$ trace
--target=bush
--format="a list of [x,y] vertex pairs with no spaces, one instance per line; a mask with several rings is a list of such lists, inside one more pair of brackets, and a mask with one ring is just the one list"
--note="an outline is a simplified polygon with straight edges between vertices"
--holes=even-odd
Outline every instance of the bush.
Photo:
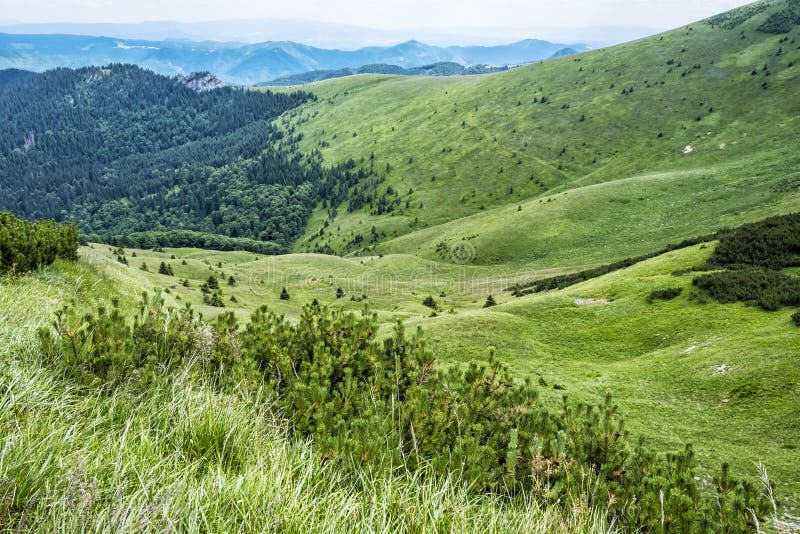
[[792,320],[796,326],[800,327],[800,311],[796,312],[791,316]]
[[422,304],[434,310],[438,310],[438,305],[435,300],[432,296],[428,296],[423,299]]
[[657,300],[662,300],[666,301],[671,300],[675,298],[681,294],[683,290],[679,288],[671,288],[660,290],[656,290],[650,293],[650,294],[647,298],[647,302],[651,304]]
[[496,305],[496,302],[492,295],[488,295],[483,307],[485,308],[492,307]]
[[771,269],[781,269],[787,267],[800,266],[800,213],[782,216],[772,217],[756,223],[744,225],[734,230],[721,233],[719,243],[707,264],[708,268],[738,268],[756,266]]
[[241,329],[233,313],[222,313],[211,326],[195,317],[188,306],[180,311],[165,309],[159,295],[144,300],[131,322],[115,307],[81,317],[72,307],[58,312],[53,329],[42,328],[38,333],[45,356],[77,377],[119,385],[147,387],[155,376],[183,369],[203,375],[213,387],[245,394],[250,388],[255,399],[263,399],[259,391],[273,391],[273,398],[264,400],[287,417],[294,437],[313,440],[315,449],[328,462],[335,462],[358,480],[363,469],[397,469],[459,478],[474,493],[517,495],[540,502],[555,502],[591,490],[588,506],[607,502],[609,516],[626,531],[709,531],[744,532],[753,528],[753,512],[758,516],[768,512],[767,500],[748,482],[732,480],[726,465],[706,495],[699,490],[693,448],[657,457],[639,441],[630,442],[621,414],[609,395],[597,406],[563,402],[560,407],[546,406],[531,383],[515,381],[510,371],[490,354],[487,362],[440,370],[419,331],[409,337],[400,322],[389,338],[379,341],[377,315],[364,311],[360,316],[314,303],[304,307],[296,324],[263,308],[254,312],[249,323]]
[[19,218],[7,211],[1,211],[0,216],[0,272],[9,272],[22,273],[34,270],[41,266],[52,264],[56,258],[71,260],[77,259],[78,238],[79,234],[77,226],[73,224],[59,224],[54,221],[44,219],[31,223]]
[[284,287],[281,292],[280,295],[280,299],[283,300],[290,300],[290,296],[286,288]]
[[784,305],[793,306],[800,305],[800,278],[789,276],[778,271],[756,268],[718,272],[698,276],[693,281],[693,285],[708,292],[713,298],[722,303],[744,302],[757,305],[766,310],[773,311]]

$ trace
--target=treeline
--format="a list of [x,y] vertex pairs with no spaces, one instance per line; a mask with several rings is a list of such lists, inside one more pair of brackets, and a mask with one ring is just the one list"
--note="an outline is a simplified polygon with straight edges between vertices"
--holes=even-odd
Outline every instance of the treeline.
[[8,88],[23,82],[36,74],[33,72],[16,69],[6,69],[4,70],[0,70],[0,91]]
[[[360,316],[314,303],[304,308],[296,324],[261,307],[242,328],[232,312],[220,315],[212,325],[206,325],[187,307],[180,311],[165,309],[159,295],[145,299],[131,318],[114,305],[86,315],[68,307],[57,313],[54,327],[39,330],[43,355],[78,380],[101,385],[112,395],[117,387],[147,388],[170,372],[196,372],[213,387],[260,399],[285,415],[296,438],[313,440],[315,451],[359,479],[364,471],[396,469],[453,476],[473,492],[509,496],[522,495],[536,502],[553,503],[582,494],[588,507],[608,508],[608,521],[628,531],[745,532],[755,529],[757,518],[770,512],[770,500],[750,481],[733,479],[727,466],[702,489],[691,445],[681,452],[657,455],[629,437],[621,414],[609,395],[599,406],[565,402],[559,406],[546,406],[531,383],[514,381],[511,372],[490,355],[488,363],[441,369],[419,333],[409,337],[399,322],[391,338],[379,342],[377,315],[366,312]],[[234,470],[239,462],[236,447],[220,447],[219,462]]]
[[685,240],[677,244],[671,244],[657,251],[643,255],[624,259],[613,263],[574,273],[536,280],[523,284],[519,284],[506,289],[516,296],[522,296],[550,290],[562,289],[612,272],[629,267],[646,260],[653,258],[671,251],[702,243],[713,241],[718,238],[719,233],[707,235]]
[[51,220],[41,220],[31,223],[19,218],[7,211],[1,211],[0,216],[0,272],[11,272],[18,273],[31,271],[41,266],[52,264],[56,257],[74,261],[77,257],[78,239],[79,234],[77,226],[73,224],[59,224]]
[[[268,243],[262,248],[248,242],[248,250],[275,250],[274,243],[285,248],[302,234],[313,207],[322,200],[334,207],[346,200],[349,188],[368,174],[350,161],[332,168],[323,167],[320,153],[302,154],[296,149],[302,134],[286,135],[272,124],[273,118],[315,96],[302,92],[285,94],[224,88],[197,93],[178,79],[161,76],[131,65],[111,65],[105,68],[61,69],[35,75],[0,93],[0,134],[0,175],[10,177],[0,185],[0,205],[30,219],[43,217],[77,222],[86,234],[113,236],[154,231],[167,232],[177,229]],[[214,246],[229,246],[229,240],[215,240]],[[186,243],[187,234],[169,237]],[[205,237],[192,242],[190,246],[202,246]]]
[[161,231],[139,232],[129,234],[105,236],[96,234],[90,234],[83,236],[85,241],[101,243],[127,248],[151,249],[160,247],[181,248],[187,247],[221,251],[244,251],[266,255],[274,255],[286,253],[287,249],[279,244],[272,242],[259,241],[246,238],[233,238],[217,234],[198,232],[187,230],[173,230],[171,231]]
[[719,243],[703,269],[726,269],[696,277],[693,281],[693,285],[703,290],[721,303],[742,302],[756,305],[770,312],[784,306],[800,306],[800,278],[782,271],[783,269],[800,266],[800,213],[767,218],[760,222],[745,225],[721,235]]
[[800,25],[800,3],[795,0],[787,0],[787,7],[769,16],[767,20],[762,25],[757,28],[758,31],[771,34],[785,34],[791,32],[796,25]]

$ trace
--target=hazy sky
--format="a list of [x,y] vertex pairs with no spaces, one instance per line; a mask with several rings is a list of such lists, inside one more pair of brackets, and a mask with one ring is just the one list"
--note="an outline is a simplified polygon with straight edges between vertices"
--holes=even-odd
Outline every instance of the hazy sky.
[[392,30],[412,30],[420,28],[518,28],[624,26],[658,28],[672,28],[748,3],[748,0],[392,0],[384,1],[362,0],[53,0],[0,0],[0,19],[4,22],[130,22],[164,20],[190,21],[257,18],[304,19]]

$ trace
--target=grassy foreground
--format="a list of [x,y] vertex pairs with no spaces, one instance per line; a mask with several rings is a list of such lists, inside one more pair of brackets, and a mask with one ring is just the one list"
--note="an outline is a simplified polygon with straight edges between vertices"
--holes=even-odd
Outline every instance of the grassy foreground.
[[[709,478],[724,460],[733,463],[739,476],[752,476],[757,462],[764,462],[778,485],[778,494],[786,512],[795,515],[800,498],[800,429],[797,425],[799,376],[796,365],[800,339],[790,319],[791,309],[769,312],[739,304],[720,304],[703,297],[692,288],[693,273],[673,274],[705,263],[715,243],[677,250],[625,269],[558,291],[516,299],[503,290],[514,280],[546,276],[553,271],[506,271],[433,262],[402,255],[360,258],[344,258],[307,254],[272,257],[191,249],[168,249],[162,252],[127,250],[128,267],[117,262],[106,245],[81,249],[81,255],[109,277],[130,300],[155,287],[171,291],[164,296],[174,304],[189,302],[208,318],[232,309],[243,320],[261,303],[291,318],[297,318],[301,306],[313,300],[356,312],[368,304],[389,333],[395,320],[404,320],[410,328],[421,325],[432,349],[441,360],[454,364],[485,360],[490,348],[522,378],[529,377],[540,383],[542,395],[555,403],[564,393],[574,400],[597,402],[610,390],[626,415],[628,427],[660,450],[680,450],[685,443],[693,443],[702,469]],[[232,296],[238,301],[219,308],[203,305],[198,288],[210,274],[220,279],[226,299]],[[646,298],[653,290],[680,287],[684,292],[673,301],[648,303]],[[440,307],[436,317],[421,301],[430,294]],[[174,277],[153,272],[163,260],[174,269]],[[483,308],[488,293],[492,293],[498,306]],[[226,286],[223,275],[235,277],[236,285]],[[286,287],[291,300],[279,299],[281,288]],[[336,299],[336,288],[346,288],[345,297]],[[140,261],[150,265],[149,273],[138,269]],[[181,278],[190,279],[188,289],[177,282]]]
[[[365,474],[355,481],[322,462],[311,443],[290,441],[283,420],[256,399],[221,394],[182,373],[164,377],[145,393],[108,395],[93,386],[79,386],[42,360],[35,339],[35,331],[63,301],[74,300],[88,304],[113,298],[115,283],[85,263],[59,263],[24,278],[0,280],[0,492],[0,530],[51,532],[108,531],[267,532],[433,532],[609,532],[614,529],[580,501],[540,509],[534,502],[502,502],[492,497],[476,497],[452,480],[427,477],[398,470],[380,475]],[[131,300],[123,295],[122,306],[131,306]]]

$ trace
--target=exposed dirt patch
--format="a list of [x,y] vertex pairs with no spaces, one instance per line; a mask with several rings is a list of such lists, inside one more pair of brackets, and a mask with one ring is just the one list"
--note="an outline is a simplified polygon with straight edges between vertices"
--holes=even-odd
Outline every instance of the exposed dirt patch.
[[604,304],[609,303],[609,300],[604,298],[577,298],[573,301],[576,306],[585,305]]

